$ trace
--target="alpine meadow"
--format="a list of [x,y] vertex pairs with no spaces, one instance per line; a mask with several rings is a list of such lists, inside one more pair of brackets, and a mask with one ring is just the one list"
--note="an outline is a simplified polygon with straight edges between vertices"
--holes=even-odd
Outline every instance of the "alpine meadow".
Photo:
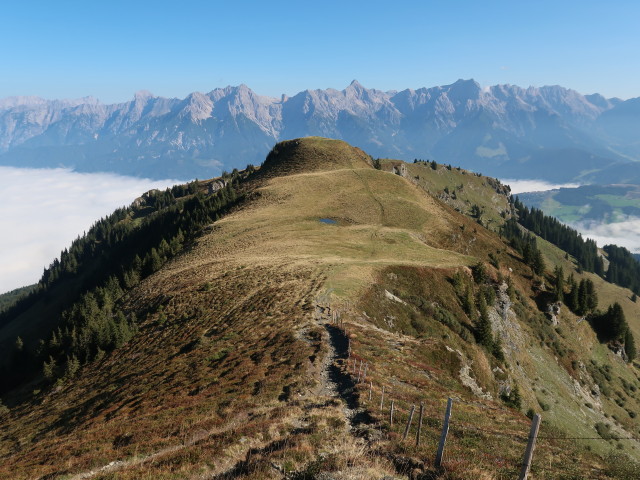
[[[375,159],[342,141],[311,137],[277,143],[261,166],[150,193],[99,222],[49,267],[36,288],[2,313],[3,389],[2,475],[11,478],[515,478],[521,472],[531,419],[540,413],[542,420],[529,478],[633,478],[638,467],[637,414],[640,408],[634,340],[640,333],[638,305],[633,291],[605,279],[603,259],[576,232],[564,231],[559,238],[573,238],[566,250],[553,243],[556,220],[521,205],[499,181],[446,164]],[[453,401],[444,458],[435,465],[447,398]]]

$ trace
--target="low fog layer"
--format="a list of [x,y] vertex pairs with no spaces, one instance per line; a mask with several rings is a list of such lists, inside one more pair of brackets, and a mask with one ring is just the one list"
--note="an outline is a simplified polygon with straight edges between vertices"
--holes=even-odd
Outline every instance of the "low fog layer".
[[[615,244],[626,248],[635,253],[640,252],[640,218],[630,216],[622,221],[614,223],[600,223],[591,221],[587,222],[577,222],[570,225],[584,236],[590,238],[596,241],[599,247],[609,244]],[[572,188],[579,187],[581,184],[554,184],[541,180],[523,180],[501,179],[501,183],[511,186],[511,193],[515,195],[526,192],[538,192],[558,189],[561,188]]]
[[578,187],[581,185],[576,183],[558,184],[554,184],[541,180],[525,180],[505,179],[501,179],[501,182],[510,186],[512,194],[517,194],[525,192],[535,192],[552,190],[562,188],[573,188]]
[[49,265],[76,237],[83,234],[96,220],[109,214],[119,207],[128,205],[143,193],[154,188],[163,189],[176,183],[184,183],[174,180],[151,180],[120,176],[112,174],[82,174],[63,169],[26,169],[0,166],[0,191],[2,195],[0,206],[0,223],[3,233],[0,237],[0,293],[37,282],[42,274],[44,267]]
[[640,252],[640,218],[636,217],[629,217],[625,220],[620,222],[612,223],[580,222],[570,225],[575,229],[582,233],[583,237],[587,237],[595,240],[600,247],[609,244],[614,244],[625,247],[632,252],[636,253]]

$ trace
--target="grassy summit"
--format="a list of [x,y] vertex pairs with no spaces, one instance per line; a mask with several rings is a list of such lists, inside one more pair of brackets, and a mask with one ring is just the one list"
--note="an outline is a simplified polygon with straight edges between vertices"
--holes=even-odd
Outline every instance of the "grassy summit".
[[328,139],[320,137],[307,137],[299,139],[284,141],[277,144],[268,155],[263,165],[262,174],[269,177],[276,176],[282,176],[320,171],[343,169],[372,168],[371,157],[361,150],[350,145],[344,141]]

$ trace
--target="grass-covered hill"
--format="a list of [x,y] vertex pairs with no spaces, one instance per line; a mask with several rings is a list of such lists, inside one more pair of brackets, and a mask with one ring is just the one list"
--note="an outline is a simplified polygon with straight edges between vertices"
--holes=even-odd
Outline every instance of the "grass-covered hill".
[[[445,166],[374,159],[336,139],[308,138],[277,144],[262,166],[163,192],[152,192],[100,222],[53,263],[35,291],[0,316],[0,341],[4,342],[0,445],[0,477],[20,479],[223,479],[227,478],[354,479],[410,478],[477,479],[518,478],[532,414],[541,413],[543,420],[532,466],[532,479],[634,478],[639,454],[640,377],[635,363],[624,357],[628,332],[640,336],[639,309],[630,292],[578,267],[574,257],[524,230],[507,230],[518,214],[506,188],[494,180]],[[443,467],[433,466],[446,400],[455,399]],[[616,301],[626,320],[613,338],[603,338],[601,324],[610,305]],[[417,408],[406,440],[402,437],[412,404]],[[419,404],[424,406],[419,446],[416,442]],[[574,306],[571,289],[588,284]],[[557,305],[558,294],[568,299]]]

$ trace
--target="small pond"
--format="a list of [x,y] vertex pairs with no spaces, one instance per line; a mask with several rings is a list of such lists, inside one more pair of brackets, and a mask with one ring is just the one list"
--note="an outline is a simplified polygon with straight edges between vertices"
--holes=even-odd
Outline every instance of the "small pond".
[[319,221],[326,224],[337,224],[337,221],[329,218],[320,218]]

